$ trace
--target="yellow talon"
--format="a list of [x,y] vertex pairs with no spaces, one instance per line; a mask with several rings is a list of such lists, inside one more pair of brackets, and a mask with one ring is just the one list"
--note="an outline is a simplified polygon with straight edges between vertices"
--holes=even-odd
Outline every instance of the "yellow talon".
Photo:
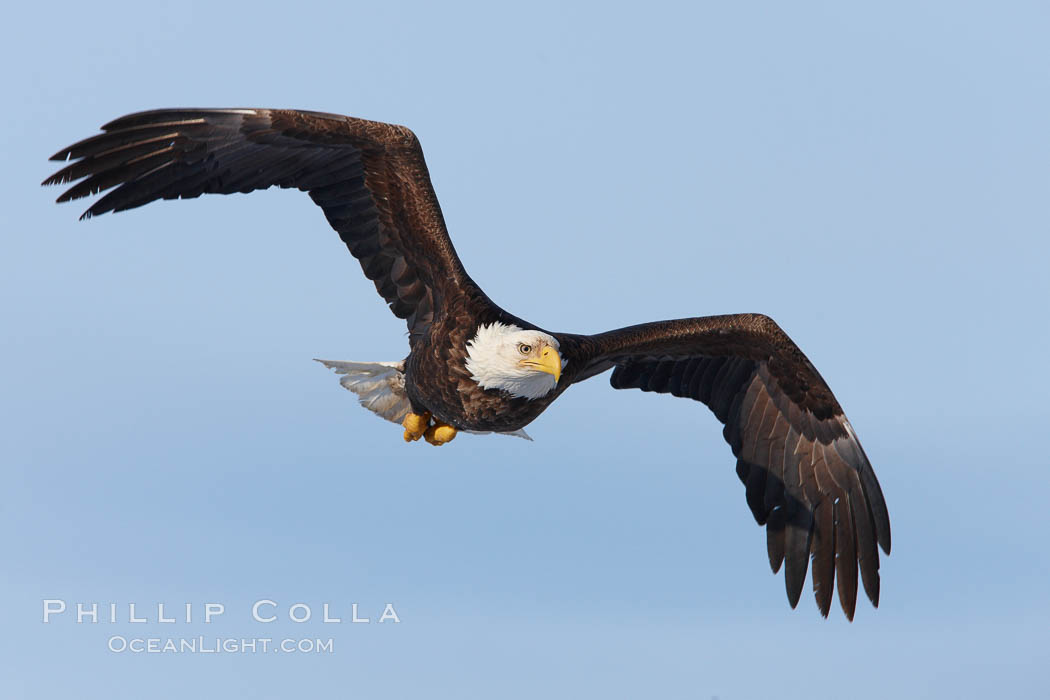
[[425,412],[422,414],[409,413],[404,419],[402,424],[405,429],[403,438],[407,442],[411,442],[420,439],[427,431],[431,416],[430,412]]
[[433,445],[440,446],[452,441],[457,436],[457,430],[450,425],[442,423],[436,422],[435,425],[426,430],[424,436],[427,442]]

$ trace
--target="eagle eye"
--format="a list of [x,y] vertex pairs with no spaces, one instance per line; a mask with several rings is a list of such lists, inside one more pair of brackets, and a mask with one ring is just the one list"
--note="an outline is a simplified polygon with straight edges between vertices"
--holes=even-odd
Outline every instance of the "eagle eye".
[[530,345],[519,343],[518,348],[519,352],[524,355],[528,354],[532,351],[532,347]]

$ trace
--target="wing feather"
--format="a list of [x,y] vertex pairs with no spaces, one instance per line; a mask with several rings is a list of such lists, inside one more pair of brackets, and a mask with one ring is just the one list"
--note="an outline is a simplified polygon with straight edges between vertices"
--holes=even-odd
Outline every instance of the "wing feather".
[[833,504],[828,501],[821,501],[814,506],[814,536],[812,546],[812,573],[814,594],[819,610],[824,617],[828,617],[832,599],[835,564],[834,517]]
[[783,567],[788,598],[793,608],[799,600],[812,557],[813,590],[820,614],[828,615],[833,592],[837,587],[841,607],[849,620],[854,616],[859,578],[871,602],[879,605],[879,547],[890,553],[890,528],[884,498],[868,459],[832,392],[808,359],[770,318],[753,313],[644,324],[593,336],[559,335],[570,381],[583,380],[612,365],[611,385],[619,389],[633,388],[691,398],[706,404],[725,425],[723,434],[737,460],[737,474],[745,488],[746,501],[756,522],[767,527],[767,555],[774,574]]
[[107,123],[100,133],[59,151],[51,159],[71,162],[43,182],[47,185],[74,183],[57,200],[64,202],[109,191],[84,212],[83,218],[135,208],[159,199],[193,198],[206,193],[230,194],[279,186],[308,192],[396,315],[408,321],[412,342],[423,334],[433,318],[435,296],[446,297],[477,288],[466,274],[449,238],[417,138],[405,127],[316,112],[261,109],[168,109],[131,114]]

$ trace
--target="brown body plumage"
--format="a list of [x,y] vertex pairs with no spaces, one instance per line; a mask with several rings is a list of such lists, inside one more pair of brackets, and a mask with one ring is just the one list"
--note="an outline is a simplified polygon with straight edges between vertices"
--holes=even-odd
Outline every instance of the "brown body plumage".
[[481,388],[466,366],[466,346],[482,324],[497,323],[540,330],[494,305],[467,275],[450,241],[417,138],[404,127],[321,113],[262,109],[175,109],[132,114],[103,126],[103,133],[58,152],[52,159],[74,161],[43,183],[56,184],[85,178],[58,198],[60,202],[88,196],[116,186],[85,212],[85,217],[137,207],[154,200],[195,197],[205,193],[247,192],[276,185],[308,191],[393,311],[408,323],[410,351],[404,363],[403,386],[414,413],[427,413],[460,430],[512,432],[530,423],[570,385],[613,368],[611,386],[672,394],[705,403],[723,424],[754,519],[766,526],[769,561],[775,572],[783,565],[790,604],[796,606],[812,555],[814,592],[820,611],[827,616],[836,579],[843,611],[852,620],[859,580],[875,605],[879,597],[879,548],[890,551],[890,527],[884,499],[867,457],[830,389],[800,350],[770,318],[755,314],[707,317],[645,324],[591,336],[554,332],[566,365],[554,390],[538,398],[513,397],[501,390]]

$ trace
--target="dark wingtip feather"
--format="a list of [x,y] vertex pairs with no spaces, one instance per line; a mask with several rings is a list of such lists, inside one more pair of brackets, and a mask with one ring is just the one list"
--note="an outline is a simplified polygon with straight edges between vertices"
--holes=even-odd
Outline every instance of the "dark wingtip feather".
[[828,617],[832,605],[835,573],[835,552],[833,511],[828,501],[821,501],[814,508],[814,533],[811,545],[811,564],[814,596],[822,616]]
[[162,122],[204,123],[207,115],[237,115],[256,114],[261,110],[246,108],[164,108],[153,110],[141,111],[122,116],[107,123],[101,127],[101,131],[111,131]]
[[836,531],[835,535],[836,553],[835,568],[839,602],[847,618],[852,621],[855,613],[858,589],[858,565],[855,541],[855,537],[849,517],[849,505],[844,499],[838,501],[835,506]]
[[826,607],[821,600],[817,599],[817,609],[820,613],[820,616],[826,620],[828,615],[832,613],[832,603],[831,605],[832,596],[827,596],[827,602]]
[[811,513],[804,510],[795,514],[786,529],[785,538],[784,576],[787,595],[791,607],[795,608],[799,602],[809,566],[809,554],[812,523]]
[[801,598],[801,592],[804,586],[805,575],[803,574],[797,577],[788,576],[788,571],[785,569],[785,579],[786,591],[790,607],[795,610]]
[[771,569],[774,574],[778,573],[783,563],[785,552],[785,512],[783,506],[778,506],[769,516],[766,527],[767,537],[767,553]]
[[110,131],[148,124],[158,121],[167,121],[180,116],[193,115],[199,117],[199,112],[205,110],[193,109],[180,109],[162,108],[131,113],[117,118],[100,126],[102,131]]
[[840,420],[848,436],[847,441],[839,440],[834,443],[835,448],[847,462],[851,463],[858,473],[874,522],[877,542],[887,556],[891,550],[891,531],[887,506],[880,485],[865,451],[848,419],[842,416]]

